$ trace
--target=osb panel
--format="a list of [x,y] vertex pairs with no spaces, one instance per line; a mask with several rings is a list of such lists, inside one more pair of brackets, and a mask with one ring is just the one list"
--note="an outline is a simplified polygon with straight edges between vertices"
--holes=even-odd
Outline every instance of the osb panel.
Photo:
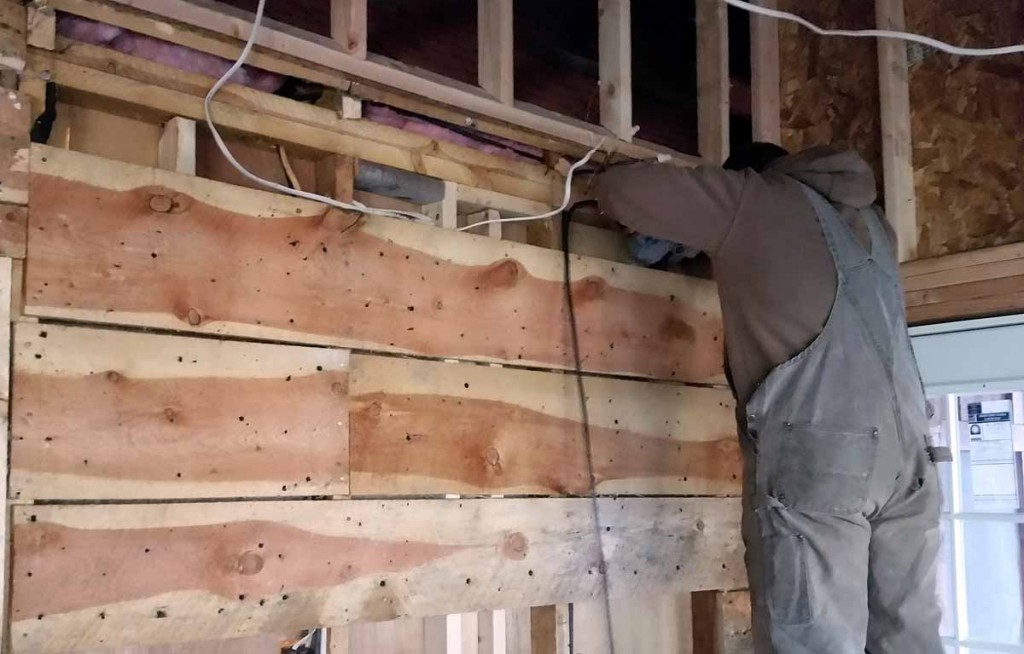
[[[881,141],[879,119],[877,48],[873,40],[819,37],[790,22],[779,22],[782,145],[794,152],[816,145],[829,144],[857,149],[875,170],[877,179],[881,179]],[[780,0],[778,8],[794,12],[823,27],[868,28],[874,24],[874,1],[867,0]]]
[[[1024,56],[979,59],[958,58],[940,53],[926,53],[923,60],[911,67],[909,81],[910,88],[920,257],[931,257],[1024,241],[1024,185],[1020,183],[1024,135]],[[1017,43],[1024,40],[1024,0],[990,3],[983,0],[906,0],[907,28],[962,45],[987,46]]]

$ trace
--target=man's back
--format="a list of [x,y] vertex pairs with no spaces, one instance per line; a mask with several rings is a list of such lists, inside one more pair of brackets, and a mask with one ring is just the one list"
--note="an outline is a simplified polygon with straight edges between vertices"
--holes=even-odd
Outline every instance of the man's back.
[[597,185],[603,208],[634,228],[698,247],[712,254],[722,302],[728,352],[738,399],[740,438],[745,460],[743,531],[752,602],[756,652],[760,654],[823,652],[834,654],[941,654],[935,592],[939,495],[936,451],[928,445],[925,400],[907,329],[893,238],[879,212],[871,207],[875,186],[866,165],[857,156],[820,150],[777,160],[762,173],[705,168],[678,172],[652,166],[608,173]]
[[870,169],[856,153],[822,148],[781,159],[762,174],[709,167],[691,171],[654,164],[641,164],[610,169],[597,179],[596,192],[601,210],[636,231],[690,245],[708,253],[714,261],[714,275],[719,284],[731,370],[741,406],[771,369],[796,354],[815,338],[826,321],[837,286],[834,268],[818,219],[794,178],[799,178],[837,203],[844,217],[859,231],[863,227],[856,214],[876,200],[875,182]]

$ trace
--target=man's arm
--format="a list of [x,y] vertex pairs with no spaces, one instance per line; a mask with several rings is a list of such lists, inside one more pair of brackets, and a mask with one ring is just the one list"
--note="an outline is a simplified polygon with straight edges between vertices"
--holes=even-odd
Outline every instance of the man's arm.
[[638,163],[611,167],[594,179],[594,193],[601,211],[620,223],[640,233],[677,242],[702,250],[713,256],[725,240],[731,229],[750,173],[726,170],[716,166],[705,166],[689,169],[655,163]]

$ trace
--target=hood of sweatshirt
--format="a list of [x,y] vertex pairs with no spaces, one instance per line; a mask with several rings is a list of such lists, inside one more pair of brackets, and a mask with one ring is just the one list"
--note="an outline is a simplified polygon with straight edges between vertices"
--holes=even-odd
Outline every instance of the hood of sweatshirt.
[[834,202],[855,208],[867,207],[874,203],[877,198],[876,182],[873,171],[864,159],[854,150],[842,150],[829,146],[820,146],[781,158],[771,164],[767,170],[784,174],[794,178],[814,189]]

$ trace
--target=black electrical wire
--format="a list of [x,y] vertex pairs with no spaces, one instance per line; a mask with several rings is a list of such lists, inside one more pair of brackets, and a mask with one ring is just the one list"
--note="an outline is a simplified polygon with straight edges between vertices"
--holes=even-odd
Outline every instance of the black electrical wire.
[[[579,207],[590,206],[596,207],[596,200],[585,200],[572,205],[562,213],[561,236],[561,244],[563,257],[564,291],[570,334],[570,341],[573,358],[573,370],[575,378],[580,409],[582,436],[588,472],[588,490],[593,518],[594,538],[599,554],[599,569],[606,620],[606,634],[610,654],[616,654],[613,640],[607,564],[604,551],[596,485],[589,417],[580,349],[578,326],[572,290],[572,283],[570,245],[570,226],[573,214]],[[570,654],[573,654],[574,645],[571,620],[570,622],[569,643]]]

